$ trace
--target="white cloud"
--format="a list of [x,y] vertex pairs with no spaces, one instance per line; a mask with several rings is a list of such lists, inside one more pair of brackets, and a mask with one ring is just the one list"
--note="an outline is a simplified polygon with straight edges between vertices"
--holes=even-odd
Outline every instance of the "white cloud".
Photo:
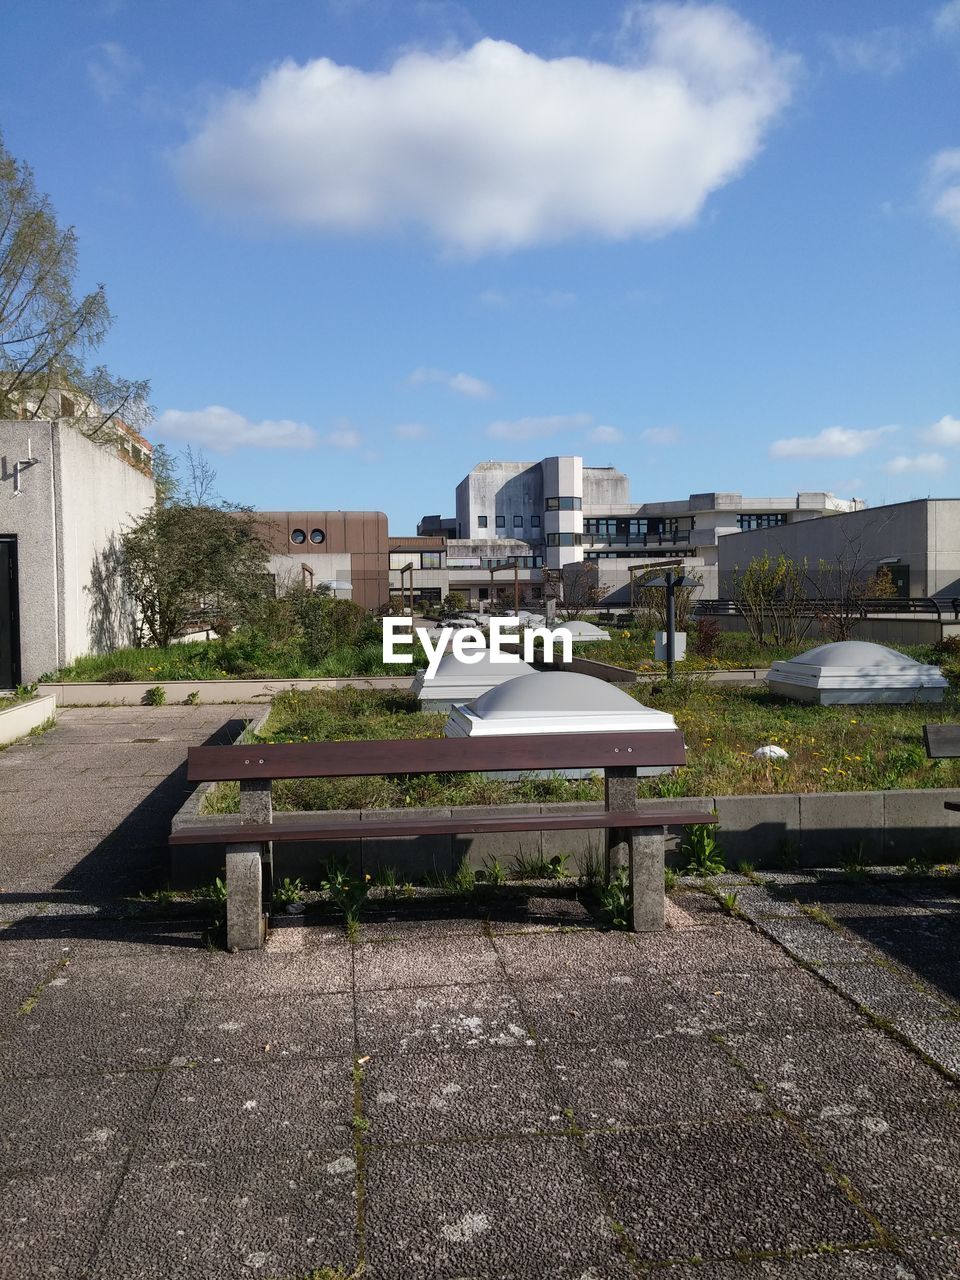
[[837,427],[828,428],[813,436],[785,438],[773,442],[769,449],[770,456],[778,458],[815,457],[850,457],[857,456],[876,446],[889,434],[897,430],[893,425],[879,428],[863,430],[856,430]]
[[640,439],[646,443],[656,445],[673,445],[679,441],[679,430],[673,426],[664,428],[648,428],[640,433]]
[[542,438],[575,428],[588,426],[591,421],[591,414],[577,414],[534,417],[526,417],[509,421],[496,421],[487,427],[486,434],[497,439],[520,441]]
[[960,148],[944,149],[936,154],[930,163],[928,171],[927,193],[930,211],[954,230],[960,233]]
[[102,102],[107,103],[124,93],[131,80],[140,72],[141,66],[139,59],[118,42],[104,42],[95,46],[87,59],[86,70],[89,83]]
[[311,426],[290,420],[265,420],[254,422],[232,410],[215,404],[202,409],[189,411],[168,409],[157,418],[156,427],[158,434],[169,439],[182,440],[220,452],[228,452],[237,447],[297,449],[311,449],[317,442],[317,433]]
[[903,65],[913,51],[913,40],[905,31],[895,27],[884,27],[855,35],[829,36],[827,42],[836,63],[844,70],[872,73],[889,76],[895,74]]
[[954,447],[960,446],[960,420],[949,415],[945,415],[936,423],[921,433],[922,438],[928,443]]
[[600,444],[607,443],[618,443],[623,441],[623,433],[618,429],[611,426],[600,425],[593,428],[588,434],[588,440],[592,443]]
[[452,373],[430,367],[420,367],[412,372],[407,379],[408,384],[413,386],[431,383],[443,385],[459,394],[472,398],[490,398],[496,393],[490,384],[479,378],[462,372]]
[[359,431],[346,420],[340,420],[334,429],[321,437],[322,442],[343,450],[350,450],[358,448],[362,443],[362,437]]
[[185,190],[205,205],[227,215],[330,232],[372,232],[419,226],[450,248],[473,253],[557,242],[584,234],[611,239],[659,235],[694,223],[709,195],[740,175],[760,151],[769,128],[790,97],[799,60],[780,54],[756,28],[723,5],[658,3],[635,6],[618,65],[576,57],[543,58],[504,41],[482,39],[470,49],[406,52],[387,70],[366,71],[319,58],[300,65],[289,59],[270,70],[253,90],[228,92],[214,105],[201,129],[178,151],[174,161]]
[[395,425],[392,429],[394,435],[400,439],[411,440],[419,440],[425,438],[428,434],[428,428],[422,424],[416,423],[404,423]]
[[534,287],[525,287],[507,291],[493,288],[484,290],[479,294],[479,300],[486,306],[497,308],[506,308],[516,305],[535,305],[549,307],[568,307],[576,304],[578,298],[575,292],[558,289],[546,289]]
[[933,27],[935,34],[943,38],[950,39],[954,37],[960,37],[960,0],[947,0],[949,1],[936,11],[933,16]]
[[891,474],[900,474],[914,472],[927,472],[942,471],[947,465],[945,458],[940,453],[930,452],[912,456],[904,455],[898,455],[884,464],[884,470]]

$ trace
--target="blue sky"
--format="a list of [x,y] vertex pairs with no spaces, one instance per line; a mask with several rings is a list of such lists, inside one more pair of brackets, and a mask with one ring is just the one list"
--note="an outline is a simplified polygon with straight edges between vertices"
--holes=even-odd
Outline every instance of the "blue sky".
[[925,5],[917,0],[741,0],[732,6],[656,3],[370,0],[30,0],[4,0],[0,131],[79,236],[82,285],[104,281],[116,320],[103,356],[119,374],[150,378],[158,414],[152,438],[207,448],[226,497],[266,509],[385,509],[393,532],[410,532],[423,512],[452,512],[454,485],[479,460],[570,453],[627,470],[638,503],[716,488],[766,496],[820,488],[877,502],[960,492],[960,0]]

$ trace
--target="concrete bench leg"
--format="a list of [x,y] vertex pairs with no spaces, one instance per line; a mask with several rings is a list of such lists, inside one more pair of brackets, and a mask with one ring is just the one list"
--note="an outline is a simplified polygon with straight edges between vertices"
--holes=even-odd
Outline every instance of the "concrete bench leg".
[[263,881],[261,844],[235,844],[227,846],[226,855],[227,917],[227,947],[230,951],[260,949],[263,944],[265,931],[262,901]]
[[651,828],[632,831],[630,866],[630,877],[632,890],[631,903],[631,928],[638,932],[658,932],[664,929],[665,901],[664,874],[665,856],[665,828]]

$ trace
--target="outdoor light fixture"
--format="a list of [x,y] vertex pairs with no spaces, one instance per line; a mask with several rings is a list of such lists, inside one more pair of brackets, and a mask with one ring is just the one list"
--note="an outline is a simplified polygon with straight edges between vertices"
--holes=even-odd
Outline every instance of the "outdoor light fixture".
[[699,585],[699,580],[668,567],[662,576],[649,580],[641,585],[641,589],[648,587],[666,588],[667,669],[669,678],[673,679],[675,672],[675,591],[677,587]]

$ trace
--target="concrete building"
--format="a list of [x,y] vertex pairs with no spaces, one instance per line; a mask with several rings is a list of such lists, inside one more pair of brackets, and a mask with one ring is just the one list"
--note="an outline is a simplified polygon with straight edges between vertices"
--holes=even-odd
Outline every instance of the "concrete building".
[[31,682],[89,652],[102,652],[134,642],[135,620],[116,571],[118,534],[150,507],[154,499],[150,444],[122,423],[114,423],[110,442],[94,443],[69,422],[34,419],[27,421],[0,420],[0,689]]
[[270,550],[269,571],[273,574],[279,589],[297,581],[314,588],[324,585],[335,595],[351,599],[366,609],[376,611],[386,607],[389,595],[389,551],[386,514],[375,511],[258,512],[260,531]]
[[822,562],[834,564],[841,560],[856,566],[859,576],[869,577],[882,565],[890,571],[897,594],[905,598],[938,598],[948,601],[960,595],[960,499],[922,499],[845,513],[811,524],[789,525],[744,533],[739,539],[720,542],[720,596],[730,595],[732,571],[767,551],[772,555],[784,554],[795,560],[805,559],[813,569]]
[[698,493],[683,500],[638,504],[630,499],[628,476],[612,467],[587,467],[579,456],[555,456],[536,462],[487,462],[479,464],[456,487],[456,517],[427,516],[418,523],[418,534],[446,535],[445,556],[439,547],[441,579],[429,589],[464,591],[476,605],[513,594],[512,586],[491,583],[490,569],[516,559],[529,601],[538,599],[542,568],[556,569],[585,560],[597,562],[598,578],[610,604],[629,604],[630,566],[676,559],[703,579],[703,596],[713,599],[718,593],[718,549],[723,538],[753,529],[777,528],[863,507],[859,500],[841,500],[828,493],[803,493],[781,498],[753,498],[731,492]]

